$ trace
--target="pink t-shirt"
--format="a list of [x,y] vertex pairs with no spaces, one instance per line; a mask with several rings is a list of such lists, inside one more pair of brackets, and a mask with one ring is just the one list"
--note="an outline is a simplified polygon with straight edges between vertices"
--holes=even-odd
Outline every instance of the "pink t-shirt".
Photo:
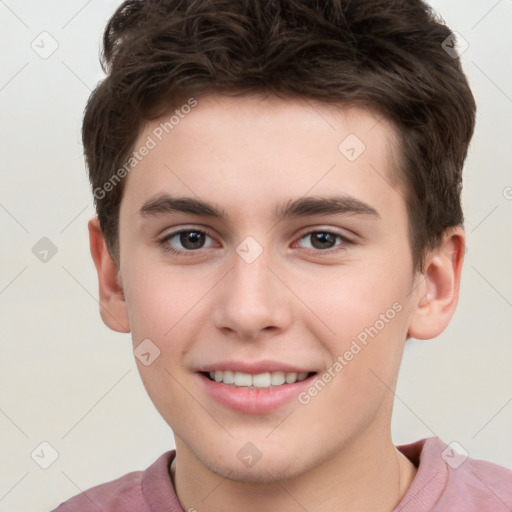
[[[397,447],[418,469],[412,484],[393,512],[512,512],[512,471],[492,463],[463,457],[455,452],[437,437],[431,437],[414,443]],[[175,455],[174,449],[162,455],[149,467],[144,471],[133,472],[113,481],[92,488],[70,499],[56,508],[54,512],[184,512],[175,493],[169,474],[169,466]]]

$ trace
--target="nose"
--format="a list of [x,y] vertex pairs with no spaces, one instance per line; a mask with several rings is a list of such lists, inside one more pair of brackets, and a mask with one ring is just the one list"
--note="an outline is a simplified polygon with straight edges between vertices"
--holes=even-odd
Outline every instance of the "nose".
[[269,268],[270,260],[264,252],[257,260],[249,263],[235,253],[233,259],[233,268],[219,284],[217,293],[213,302],[214,306],[212,317],[215,326],[226,334],[233,336],[242,340],[253,341],[259,338],[273,336],[286,330],[292,322],[291,300],[290,293],[281,280],[276,277],[276,268]]

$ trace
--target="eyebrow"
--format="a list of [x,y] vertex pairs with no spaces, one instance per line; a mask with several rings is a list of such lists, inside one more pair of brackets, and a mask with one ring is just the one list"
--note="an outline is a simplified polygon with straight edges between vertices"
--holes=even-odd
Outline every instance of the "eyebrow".
[[[311,196],[292,199],[286,203],[278,206],[274,209],[274,218],[279,221],[286,218],[319,215],[359,215],[380,218],[378,211],[366,203],[351,196],[333,195],[335,196]],[[139,210],[139,215],[146,218],[160,216],[178,212],[225,220],[228,216],[227,212],[221,207],[212,203],[192,197],[173,197],[167,194],[162,194],[154,197],[145,202]]]

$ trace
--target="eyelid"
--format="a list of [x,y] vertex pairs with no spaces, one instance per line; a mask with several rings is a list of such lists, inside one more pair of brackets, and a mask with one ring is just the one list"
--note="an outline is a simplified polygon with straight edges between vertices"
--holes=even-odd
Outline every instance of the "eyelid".
[[165,231],[165,234],[161,235],[158,237],[160,240],[165,239],[169,239],[175,236],[184,232],[189,232],[194,231],[199,233],[203,233],[211,238],[215,238],[208,228],[200,225],[181,225],[173,229],[173,227],[171,231]]
[[297,237],[296,240],[300,239],[307,235],[320,232],[323,233],[330,233],[350,242],[355,243],[359,237],[354,233],[345,229],[330,226],[316,225],[312,225],[314,226],[309,226],[303,229]]
[[314,227],[316,228],[310,228],[306,231],[301,233],[296,239],[294,245],[304,238],[315,233],[328,233],[340,238],[339,239],[343,242],[340,244],[338,244],[331,248],[327,249],[312,249],[304,248],[319,254],[328,254],[332,252],[336,252],[347,248],[347,246],[353,245],[357,242],[353,238],[348,236],[334,228]]

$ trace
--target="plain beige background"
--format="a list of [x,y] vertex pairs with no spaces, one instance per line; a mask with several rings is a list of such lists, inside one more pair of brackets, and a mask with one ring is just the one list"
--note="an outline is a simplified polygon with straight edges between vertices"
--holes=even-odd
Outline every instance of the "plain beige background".
[[[98,312],[96,276],[88,248],[87,220],[95,214],[83,161],[80,137],[81,118],[86,99],[102,75],[98,62],[99,40],[106,21],[119,2],[110,0],[35,1],[0,0],[0,71],[1,153],[0,223],[2,236],[0,275],[1,348],[0,357],[0,512],[48,511],[67,498],[94,485],[147,466],[173,446],[171,431],[155,410],[143,388],[134,363],[129,336],[110,332],[102,323]],[[483,458],[512,468],[512,373],[509,366],[512,360],[512,283],[510,267],[512,202],[512,69],[510,65],[512,0],[436,0],[431,3],[469,46],[461,57],[479,106],[477,128],[465,170],[464,201],[467,223],[468,249],[458,310],[448,330],[434,341],[410,341],[406,349],[395,402],[393,441],[399,445],[436,434],[448,443],[456,440],[473,458]],[[48,237],[57,252],[44,263],[32,252],[43,237]],[[53,450],[42,442],[49,443],[59,457],[45,470],[40,465],[51,461]]]

